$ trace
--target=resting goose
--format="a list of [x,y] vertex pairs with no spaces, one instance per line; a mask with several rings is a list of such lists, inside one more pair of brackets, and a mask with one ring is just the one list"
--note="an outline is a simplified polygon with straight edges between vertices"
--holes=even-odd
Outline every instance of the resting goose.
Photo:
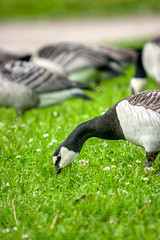
[[154,90],[152,91],[147,91],[136,94],[123,99],[118,102],[111,107],[107,112],[100,116],[94,118],[77,126],[71,133],[64,142],[59,145],[55,151],[53,157],[53,161],[57,173],[60,173],[62,169],[74,160],[79,154],[81,150],[84,143],[88,138],[95,137],[103,139],[116,140],[123,139],[128,141],[134,144],[145,148],[146,154],[146,159],[145,166],[150,167],[152,163],[155,159],[157,155],[160,150],[160,90]]
[[30,62],[11,60],[5,63],[1,63],[0,68],[0,93],[0,106],[8,107],[12,107],[16,108],[18,113],[22,113],[26,110],[35,107],[41,108],[57,104],[69,99],[79,97],[88,100],[92,99],[83,93],[82,89],[90,89],[90,86],[87,84],[70,81],[69,79],[59,74],[50,72],[50,71],[35,64]]
[[33,54],[31,60],[35,63],[41,66],[45,67],[51,71],[55,71],[59,73],[63,74],[69,77],[69,79],[77,81],[86,82],[92,81],[98,78],[103,78],[104,76],[109,78],[117,76],[123,73],[122,65],[127,62],[130,63],[135,56],[135,51],[129,50],[121,50],[117,48],[112,47],[108,47],[97,45],[87,45],[79,43],[73,42],[62,42],[53,44],[43,47],[37,51]]
[[136,62],[136,69],[137,73],[136,76],[136,81],[135,78],[131,79],[130,84],[131,88],[133,88],[134,93],[140,92],[140,91],[144,90],[144,89],[147,84],[147,82],[146,73],[156,80],[158,84],[159,89],[160,87],[160,37],[157,37],[155,38],[149,42],[146,43],[143,48],[141,54],[140,52],[141,57],[141,61],[139,61],[139,58]]

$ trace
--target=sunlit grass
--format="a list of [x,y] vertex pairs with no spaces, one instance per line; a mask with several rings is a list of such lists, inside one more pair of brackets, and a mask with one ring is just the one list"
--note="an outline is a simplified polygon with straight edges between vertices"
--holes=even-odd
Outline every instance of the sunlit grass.
[[[58,106],[54,106],[46,109],[34,109],[26,113],[18,120],[14,109],[0,109],[0,156],[1,156],[0,167],[0,239],[97,239],[158,239],[160,235],[159,225],[160,221],[160,212],[159,191],[160,185],[159,178],[159,162],[157,161],[152,170],[147,172],[144,171],[145,153],[143,149],[124,141],[110,141],[93,138],[88,140],[85,144],[78,158],[70,165],[64,169],[60,175],[56,175],[52,160],[53,151],[79,123],[86,121],[100,114],[110,108],[114,103],[131,94],[128,86],[129,80],[133,73],[133,68],[126,69],[126,75],[101,83],[95,92],[86,92],[95,100],[90,102],[77,99],[66,102]],[[153,89],[157,88],[156,83],[150,79],[147,89]]]
[[96,1],[90,0],[87,1],[83,0],[79,1],[71,0],[65,0],[67,1],[61,0],[56,1],[54,0],[40,0],[42,1],[34,0],[35,1],[29,0],[22,0],[24,1],[16,0],[8,1],[4,0],[0,0],[0,19],[17,19],[21,18],[24,19],[35,19],[39,18],[44,19],[55,19],[76,18],[111,17],[129,16],[133,15],[150,14],[158,14],[160,11],[160,5],[158,1],[154,0],[134,0],[130,1],[120,0],[109,0],[105,1],[101,0]]

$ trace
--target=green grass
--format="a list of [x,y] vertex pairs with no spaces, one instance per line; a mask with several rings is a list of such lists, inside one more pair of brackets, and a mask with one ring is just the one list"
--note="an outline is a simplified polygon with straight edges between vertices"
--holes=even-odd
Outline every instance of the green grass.
[[100,0],[87,0],[89,1],[81,0],[57,0],[40,0],[42,1],[36,0],[7,0],[9,1],[4,0],[0,0],[0,19],[17,19],[21,18],[25,19],[48,18],[60,19],[67,18],[79,18],[84,17],[88,18],[97,17],[111,17],[136,15],[147,14],[158,14],[160,11],[160,5],[158,0],[106,0],[108,1]]
[[[58,106],[51,107],[46,109],[35,109],[27,112],[18,120],[14,109],[0,109],[0,154],[1,158],[0,163],[0,239],[24,239],[26,236],[29,239],[59,239],[134,239],[159,239],[160,233],[160,202],[159,198],[160,178],[158,174],[159,168],[158,160],[154,166],[154,171],[144,172],[145,153],[143,149],[124,141],[110,141],[93,138],[88,140],[85,144],[78,158],[70,165],[64,169],[60,175],[56,175],[52,160],[52,156],[55,149],[78,124],[99,115],[111,107],[114,103],[130,94],[128,86],[129,80],[133,73],[133,66],[126,71],[126,76],[122,76],[103,83],[98,87],[96,92],[86,92],[95,99],[92,103],[77,99],[66,102]],[[157,88],[156,83],[150,79],[147,89],[153,89]],[[102,171],[106,167],[110,167],[109,171]],[[48,138],[42,135],[48,133]],[[89,163],[80,162],[83,159]],[[37,149],[42,149],[38,153]],[[52,146],[50,143],[54,140]]]

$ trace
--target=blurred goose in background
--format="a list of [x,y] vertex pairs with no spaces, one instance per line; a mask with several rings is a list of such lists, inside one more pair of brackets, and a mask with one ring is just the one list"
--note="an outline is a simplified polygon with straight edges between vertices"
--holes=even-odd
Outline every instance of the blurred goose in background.
[[9,107],[13,107],[17,110],[18,114],[20,114],[29,109],[35,107],[40,108],[58,104],[64,101],[69,99],[78,97],[86,100],[90,100],[92,99],[83,93],[82,89],[90,89],[90,86],[88,84],[71,81],[64,76],[56,73],[51,72],[46,69],[36,65],[36,64],[30,62],[10,60],[10,61],[0,64],[0,106]]
[[117,140],[121,139],[126,140],[134,144],[145,148],[146,154],[146,159],[145,166],[150,167],[153,162],[160,151],[160,90],[154,90],[152,91],[147,91],[136,94],[123,99],[118,102],[111,107],[107,112],[100,116],[94,118],[77,126],[66,139],[66,140],[59,145],[55,151],[53,155],[53,161],[57,173],[60,173],[62,169],[76,159],[80,152],[82,148],[85,141],[91,137],[95,137],[103,139],[113,140]]
[[135,62],[135,72],[133,77],[131,78],[130,83],[130,88],[132,92],[132,94],[135,94],[142,91],[143,90],[144,90],[147,84],[147,79],[146,72],[143,66],[142,59],[142,50],[139,50],[139,54],[138,52]]
[[141,91],[144,90],[144,89],[147,84],[147,82],[146,73],[156,80],[158,84],[159,89],[160,87],[160,37],[157,37],[155,38],[149,42],[146,43],[143,48],[142,51],[139,52],[138,57],[136,61],[135,67],[136,69],[136,80],[135,77],[133,77],[130,82],[130,86],[132,90],[133,93],[136,93]]
[[52,44],[41,48],[32,55],[31,60],[35,63],[41,66],[45,67],[51,71],[55,71],[62,74],[66,75],[69,79],[82,82],[87,82],[99,79],[108,78],[118,76],[123,73],[124,65],[131,63],[137,53],[133,50],[129,50],[125,49],[124,50],[113,47],[104,46],[96,45],[85,45],[80,43],[72,42],[62,42],[60,43]]
[[4,50],[0,49],[0,62],[5,62],[11,60],[16,60],[29,61],[31,57],[31,54],[26,55],[22,55],[20,54],[14,53]]

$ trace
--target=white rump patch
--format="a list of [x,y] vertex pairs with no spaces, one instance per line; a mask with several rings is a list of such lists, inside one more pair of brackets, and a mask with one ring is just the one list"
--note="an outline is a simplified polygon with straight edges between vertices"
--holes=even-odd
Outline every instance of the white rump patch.
[[80,153],[76,153],[73,151],[69,150],[65,147],[62,147],[60,151],[61,159],[60,164],[59,162],[59,167],[62,168],[63,168],[76,159],[79,154]]
[[149,109],[145,109],[144,107],[140,106],[134,106],[130,104],[129,104],[127,100],[124,100],[119,103],[116,108],[117,115],[125,137],[125,139],[136,145],[144,147],[147,152],[153,152],[160,151],[160,114]]

